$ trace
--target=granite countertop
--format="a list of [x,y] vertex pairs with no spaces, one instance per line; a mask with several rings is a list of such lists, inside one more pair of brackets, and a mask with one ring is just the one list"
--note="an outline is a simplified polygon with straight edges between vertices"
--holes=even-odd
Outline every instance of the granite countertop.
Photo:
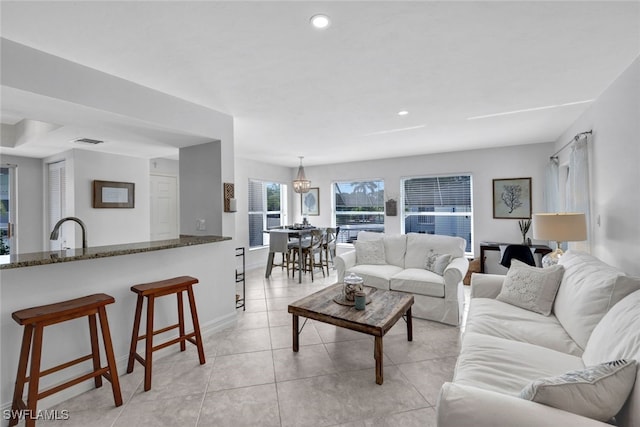
[[92,247],[85,249],[80,248],[57,251],[26,253],[0,257],[0,269],[7,269],[43,265],[62,262],[76,261],[131,254],[198,245],[231,240],[231,237],[219,236],[187,236],[183,235],[176,239],[153,241],[149,241],[115,245]]

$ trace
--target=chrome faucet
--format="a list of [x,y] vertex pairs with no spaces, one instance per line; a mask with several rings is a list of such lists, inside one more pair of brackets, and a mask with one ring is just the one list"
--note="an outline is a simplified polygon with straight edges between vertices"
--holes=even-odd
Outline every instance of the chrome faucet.
[[55,225],[50,235],[50,240],[57,240],[59,236],[59,230],[61,226],[64,222],[69,221],[69,220],[74,221],[79,224],[82,230],[82,245],[83,249],[87,249],[87,237],[86,226],[83,221],[76,217],[66,217],[59,220]]

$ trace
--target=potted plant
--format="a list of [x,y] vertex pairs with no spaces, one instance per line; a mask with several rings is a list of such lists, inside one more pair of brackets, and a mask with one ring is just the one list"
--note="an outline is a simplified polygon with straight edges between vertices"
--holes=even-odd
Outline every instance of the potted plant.
[[530,228],[531,224],[531,219],[527,219],[525,220],[520,220],[518,221],[520,230],[522,235],[522,244],[525,245],[531,244],[529,240],[528,242],[526,236]]

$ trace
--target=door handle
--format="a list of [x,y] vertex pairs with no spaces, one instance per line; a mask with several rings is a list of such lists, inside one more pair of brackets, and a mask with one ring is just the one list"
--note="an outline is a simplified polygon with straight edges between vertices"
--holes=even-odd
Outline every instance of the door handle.
[[11,238],[13,234],[12,230],[13,226],[13,224],[12,223],[8,223],[7,226],[7,239],[11,239]]

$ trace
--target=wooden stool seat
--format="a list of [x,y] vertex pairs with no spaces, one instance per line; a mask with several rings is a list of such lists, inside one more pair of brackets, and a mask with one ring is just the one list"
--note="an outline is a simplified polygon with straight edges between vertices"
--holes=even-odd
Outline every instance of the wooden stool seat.
[[[9,426],[17,425],[19,418],[19,413],[23,410],[27,427],[35,426],[37,415],[37,401],[43,398],[84,381],[94,378],[95,388],[102,387],[102,376],[111,382],[115,405],[122,406],[121,392],[105,307],[115,301],[113,297],[105,294],[95,294],[75,299],[26,309],[12,313],[12,318],[19,324],[25,326],[24,330]],[[43,334],[44,327],[85,316],[88,316],[92,353],[43,371],[40,370]],[[93,371],[42,392],[39,391],[39,379],[45,376],[88,360],[93,360]],[[96,314],[99,318],[107,362],[107,366],[101,367],[98,339]],[[29,385],[26,405],[22,396],[26,382]],[[30,358],[30,375],[26,376]]]
[[[127,373],[133,372],[135,361],[141,362],[145,369],[145,381],[144,390],[148,391],[151,387],[152,373],[152,353],[163,348],[179,343],[181,351],[186,351],[186,341],[197,346],[200,364],[206,363],[197,314],[195,300],[192,286],[200,281],[192,276],[182,276],[174,278],[132,286],[130,290],[138,295],[127,369]],[[173,294],[177,295],[178,323],[157,330],[153,330],[155,298]],[[187,292],[194,331],[188,334],[185,331],[183,300],[182,292]],[[153,346],[153,336],[177,328],[179,332],[179,336],[161,344]],[[146,334],[139,335],[140,324],[143,304],[146,297],[147,299]],[[145,339],[145,358],[136,352],[137,342]]]

